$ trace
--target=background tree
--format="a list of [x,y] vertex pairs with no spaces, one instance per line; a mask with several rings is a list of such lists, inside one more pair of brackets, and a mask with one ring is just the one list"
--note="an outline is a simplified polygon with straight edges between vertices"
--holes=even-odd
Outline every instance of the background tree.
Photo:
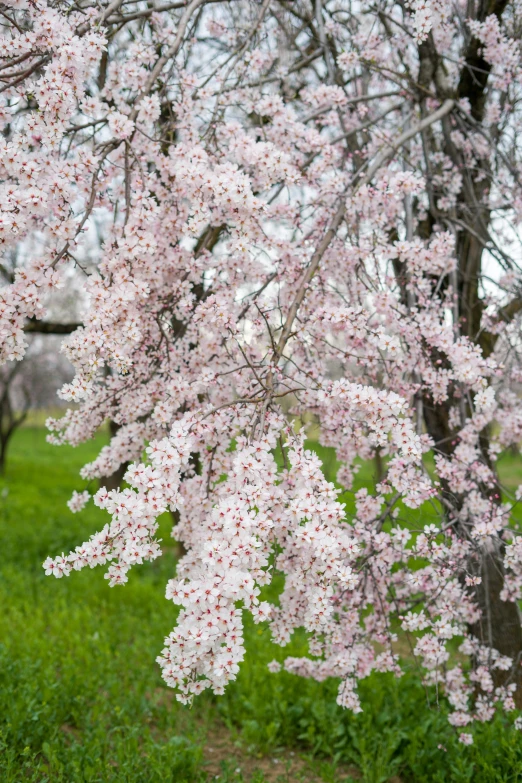
[[[111,477],[126,463],[129,489],[97,492],[95,501],[113,517],[107,527],[67,557],[46,560],[46,572],[58,575],[106,561],[109,584],[123,584],[132,565],[160,555],[156,518],[169,507],[180,516],[172,534],[188,549],[166,594],[184,607],[159,659],[165,679],[185,702],[208,686],[218,693],[235,674],[243,655],[241,603],[257,620],[268,619],[275,642],[285,644],[297,626],[309,631],[311,658],[286,659],[287,670],[308,676],[341,678],[338,703],[359,710],[356,683],[373,669],[397,672],[396,632],[408,634],[427,681],[446,687],[456,727],[491,717],[498,702],[510,710],[521,697],[522,636],[518,605],[522,583],[522,548],[513,511],[522,493],[504,494],[494,467],[500,453],[522,439],[518,387],[522,374],[520,362],[520,8],[513,2],[422,3],[285,0],[165,3],[28,0],[9,5],[3,16],[2,242],[25,256],[0,301],[4,359],[21,358],[27,319],[42,319],[47,298],[71,268],[84,272],[89,306],[82,325],[63,345],[77,375],[60,393],[80,405],[51,425],[56,443],[85,441],[107,418],[117,425],[110,443],[82,473],[83,478]],[[358,458],[384,457],[387,473],[371,493],[359,491],[347,512],[293,425],[293,415],[316,415],[322,444],[334,447],[342,464],[337,482],[349,492]],[[277,607],[259,600],[259,590],[281,570],[286,584]],[[95,232],[100,253],[91,268],[83,260]],[[420,509],[415,530],[402,515],[404,505]],[[455,638],[469,668],[449,655]],[[436,465],[430,475],[422,458],[430,452]]]
[[[30,410],[56,410],[59,401],[56,396],[57,390],[66,382],[72,379],[72,369],[68,361],[59,353],[60,341],[51,337],[34,337],[22,361],[5,363],[0,369],[0,473],[5,473],[9,445],[16,430],[23,425]],[[38,322],[38,328],[53,329],[63,326],[49,322]],[[75,329],[77,325],[69,325],[68,334]],[[53,330],[47,334],[56,334]]]
[[[60,341],[56,336],[72,334],[78,327],[78,291],[72,279],[67,292],[53,292],[52,301],[48,301],[48,320],[29,319],[24,326],[24,332],[30,335],[27,352],[22,361],[6,363],[0,369],[0,472],[5,473],[8,447],[15,432],[26,420],[29,409],[56,408],[60,401],[56,396],[58,389],[73,376],[72,367],[65,357],[60,355]],[[13,284],[18,267],[22,269],[26,260],[23,245],[18,245],[6,253],[0,266],[0,282],[3,286]]]
[[26,388],[22,387],[22,394],[18,396],[16,403],[13,402],[13,385],[18,372],[22,366],[19,362],[2,366],[0,381],[0,473],[4,474],[8,447],[15,430],[25,421],[30,404],[30,400]]

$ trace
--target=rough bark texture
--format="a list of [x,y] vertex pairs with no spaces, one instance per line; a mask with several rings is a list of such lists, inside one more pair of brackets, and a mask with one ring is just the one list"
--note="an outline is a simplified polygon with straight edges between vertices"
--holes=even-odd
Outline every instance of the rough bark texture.
[[522,630],[520,614],[517,605],[511,602],[502,601],[500,595],[503,585],[503,548],[501,544],[498,548],[488,551],[484,550],[476,573],[482,577],[482,583],[477,589],[477,602],[482,610],[482,616],[481,621],[470,628],[476,637],[486,642],[496,649],[503,655],[513,658],[515,662],[514,670],[510,672],[497,671],[495,686],[514,681],[518,686],[514,697],[518,707],[522,706]]
[[[108,491],[120,488],[123,483],[124,477],[130,463],[126,462],[119,466],[115,472],[109,476],[105,477],[100,480],[100,486],[105,487]],[[110,419],[109,426],[110,436],[113,437],[118,431],[120,427],[117,423]]]
[[[488,160],[480,161],[486,176],[478,182],[472,176],[451,139],[452,126],[448,117],[443,125],[445,143],[443,150],[463,174],[463,185],[455,211],[457,266],[456,280],[458,295],[458,325],[461,333],[480,346],[484,355],[488,356],[494,349],[496,337],[480,330],[483,307],[479,288],[482,271],[483,253],[488,240],[490,217],[486,196],[491,183],[490,165]],[[496,548],[485,549],[470,567],[483,579],[477,590],[476,599],[483,612],[483,619],[470,629],[476,637],[516,661],[513,672],[498,672],[496,685],[516,681],[518,687],[516,696],[517,706],[522,707],[522,628],[519,608],[515,603],[502,601],[500,597],[504,578],[503,563],[503,543],[499,538]],[[464,62],[455,97],[469,100],[471,119],[478,124],[484,121],[488,84],[491,68],[482,55],[482,44],[472,36],[465,51]],[[456,391],[444,404],[435,405],[431,399],[423,399],[423,413],[426,430],[435,442],[438,452],[450,456],[456,445],[449,421],[450,408],[456,404],[465,408]],[[423,104],[423,91],[435,88],[440,101],[449,95],[432,35],[419,46],[420,66],[417,80]],[[468,5],[470,17],[483,22],[492,13],[500,19],[508,0],[479,0]],[[428,216],[419,227],[419,235],[429,236],[438,218],[435,204],[431,202]],[[489,433],[485,430],[481,436],[481,446],[484,460],[494,470],[488,455]],[[462,500],[442,488],[445,501],[457,511]],[[516,301],[511,309],[518,313],[522,303]],[[430,149],[430,138],[425,141],[425,151]],[[515,313],[505,312],[506,321]]]

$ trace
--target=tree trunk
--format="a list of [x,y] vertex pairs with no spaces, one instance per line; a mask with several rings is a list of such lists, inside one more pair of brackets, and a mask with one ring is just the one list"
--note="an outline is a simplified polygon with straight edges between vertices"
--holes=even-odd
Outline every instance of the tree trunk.
[[482,582],[476,589],[476,600],[482,611],[482,616],[479,622],[471,626],[470,630],[477,638],[495,649],[500,653],[513,659],[514,663],[513,669],[509,671],[493,670],[495,687],[514,683],[518,686],[514,696],[518,708],[522,708],[522,629],[520,611],[517,603],[501,600],[500,596],[504,581],[504,571],[503,564],[504,546],[498,538],[491,547],[482,549],[480,562],[476,563],[475,569]]
[[3,436],[0,440],[0,475],[5,475],[6,460],[8,443],[9,442],[9,438],[4,439]]
[[[454,209],[456,242],[457,270],[452,284],[458,300],[454,313],[454,324],[456,331],[478,345],[486,357],[492,352],[496,339],[480,328],[484,306],[480,293],[483,250],[489,239],[490,215],[487,195],[491,187],[491,168],[488,156],[479,162],[485,176],[478,178],[468,168],[460,150],[455,146],[452,133],[455,127],[448,115],[442,122],[444,138],[441,150],[462,173],[462,186]],[[470,572],[480,576],[483,582],[477,586],[475,599],[482,611],[482,619],[469,629],[479,640],[514,660],[514,669],[510,673],[497,670],[495,686],[514,682],[518,685],[515,697],[518,706],[522,707],[522,628],[518,604],[500,599],[504,581],[503,556],[505,545],[501,537],[492,541],[488,549],[484,548],[469,565]],[[484,59],[482,43],[471,34],[466,46],[456,97],[468,101],[471,117],[480,126],[484,121],[491,65]],[[460,406],[464,416],[469,414],[462,399],[458,398],[459,391],[456,387],[452,396],[441,405],[434,405],[430,399],[423,399],[423,418],[428,433],[433,439],[440,454],[451,457],[456,444],[450,423],[449,412],[453,405]],[[447,97],[448,85],[434,39],[431,33],[419,48],[420,67],[417,82],[423,89],[434,88],[440,102]],[[481,22],[492,14],[500,20],[508,0],[480,0],[472,5],[471,16]],[[435,200],[431,199],[427,219],[418,225],[417,233],[427,240],[439,219]],[[486,428],[479,440],[483,459],[491,470],[496,470],[489,457],[489,433]],[[444,500],[458,512],[464,499],[457,497],[441,482]],[[425,153],[438,151],[432,139],[425,137]],[[442,355],[432,357],[442,366],[448,359]],[[428,157],[425,164],[429,171]]]
[[377,446],[375,453],[374,461],[375,473],[375,483],[377,484],[383,481],[386,472],[385,465],[383,460],[381,448]]
[[[105,488],[109,491],[120,488],[124,480],[124,476],[130,463],[126,462],[117,468],[115,472],[109,476],[100,478],[100,486]],[[120,427],[117,423],[110,419],[109,426],[109,431],[112,438],[118,431]]]
[[[517,707],[522,708],[522,617],[517,603],[502,600],[500,596],[504,582],[504,544],[501,538],[492,539],[491,545],[482,548],[479,558],[475,555],[469,562],[469,571],[482,579],[481,584],[476,587],[475,600],[482,612],[481,620],[470,627],[471,633],[484,644],[494,648],[500,653],[514,660],[514,668],[508,671],[494,670],[494,686],[506,685],[513,682],[518,685],[514,696]],[[437,450],[450,457],[455,447],[449,423],[449,408],[455,401],[450,399],[443,405],[424,404],[424,418],[427,430],[437,445]],[[441,483],[441,490],[446,502],[454,507],[456,512],[460,511],[462,500],[450,492],[444,479]],[[486,429],[481,435],[480,441],[483,457],[492,471],[496,467],[490,462],[488,453],[489,434]]]

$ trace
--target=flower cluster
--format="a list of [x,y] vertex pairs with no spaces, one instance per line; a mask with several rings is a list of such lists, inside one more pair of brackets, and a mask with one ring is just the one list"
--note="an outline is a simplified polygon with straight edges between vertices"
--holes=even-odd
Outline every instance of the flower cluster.
[[[316,3],[313,23],[303,26],[303,10],[288,2],[283,25],[277,4],[198,2],[150,6],[140,2],[77,4],[32,0],[9,3],[0,38],[0,248],[0,359],[22,359],[27,328],[37,329],[70,274],[81,280],[86,304],[81,324],[61,346],[76,374],[59,394],[73,406],[48,424],[52,443],[79,445],[110,421],[110,440],[80,473],[85,484],[68,503],[78,514],[90,498],[111,517],[106,526],[72,553],[45,560],[45,572],[60,577],[87,566],[104,565],[110,586],[125,583],[131,567],[161,555],[157,517],[170,510],[174,536],[186,548],[166,592],[182,611],[159,659],[165,679],[185,702],[207,687],[219,693],[235,675],[243,655],[243,610],[269,624],[275,642],[285,646],[299,626],[309,635],[309,657],[288,657],[282,666],[298,675],[341,678],[338,703],[358,711],[357,681],[373,671],[400,672],[398,636],[407,635],[427,683],[445,688],[456,728],[490,718],[497,706],[522,705],[522,677],[516,664],[522,648],[517,602],[522,596],[522,547],[512,511],[522,492],[508,493],[499,484],[498,457],[522,441],[518,224],[522,215],[518,12],[484,14],[466,23],[445,0],[391,2],[384,16],[370,4]],[[308,426],[323,449],[332,449],[339,470],[326,480],[319,458],[302,437]],[[276,607],[262,600],[262,590],[278,572],[285,585]],[[375,464],[376,482],[366,487],[358,472],[363,461]],[[102,484],[120,471],[128,487],[106,490]],[[469,73],[470,50],[480,57],[479,79]]]

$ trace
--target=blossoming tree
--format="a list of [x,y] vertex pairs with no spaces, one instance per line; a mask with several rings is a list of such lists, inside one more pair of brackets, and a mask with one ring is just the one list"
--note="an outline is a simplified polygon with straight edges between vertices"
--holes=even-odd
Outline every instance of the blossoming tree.
[[[522,630],[517,602],[522,588],[522,543],[512,514],[520,495],[501,491],[496,466],[499,455],[522,439],[520,337],[521,292],[519,223],[522,216],[520,41],[522,10],[514,0],[467,1],[231,0],[4,0],[0,13],[1,174],[0,239],[4,253],[24,252],[13,283],[0,289],[1,350],[4,361],[24,356],[24,329],[44,320],[47,298],[72,265],[83,275],[90,304],[84,324],[64,340],[63,348],[77,372],[60,394],[77,405],[49,424],[52,442],[77,444],[90,438],[107,418],[118,425],[110,442],[81,473],[86,480],[111,476],[127,462],[126,489],[98,490],[93,501],[108,513],[106,527],[69,554],[45,560],[46,572],[59,577],[88,566],[103,565],[110,585],[124,584],[133,566],[161,555],[156,519],[168,509],[176,513],[173,535],[186,549],[166,593],[182,610],[158,660],[166,681],[187,702],[207,687],[220,694],[243,658],[242,612],[269,623],[274,641],[284,646],[297,626],[309,632],[310,657],[286,659],[286,670],[315,678],[339,677],[339,704],[358,711],[357,681],[375,670],[401,672],[395,645],[398,634],[407,635],[427,681],[445,687],[456,727],[522,703]],[[321,443],[334,448],[341,465],[335,486],[324,478],[318,457],[307,449],[295,421],[306,413],[318,419]],[[356,492],[354,514],[346,514],[338,488],[350,489],[359,462],[382,454],[386,472],[373,492]],[[284,574],[284,588],[276,606],[258,597],[276,572]],[[96,224],[100,251],[94,268],[81,263]],[[69,506],[78,511],[89,498],[88,492],[75,493]],[[431,524],[425,525],[424,503],[431,506]]]

